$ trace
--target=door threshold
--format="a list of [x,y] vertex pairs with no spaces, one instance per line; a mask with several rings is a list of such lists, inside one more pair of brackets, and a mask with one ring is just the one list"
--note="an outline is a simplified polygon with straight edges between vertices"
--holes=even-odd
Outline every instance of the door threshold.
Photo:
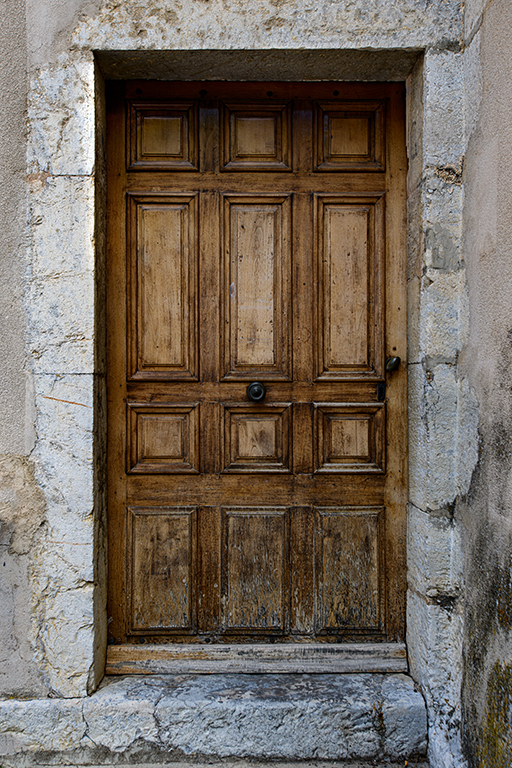
[[149,675],[185,673],[201,674],[244,673],[254,674],[271,673],[343,674],[366,673],[408,673],[406,646],[402,643],[381,643],[335,644],[320,643],[290,644],[279,643],[267,644],[191,644],[113,645],[108,647],[106,670],[106,675],[145,674]]

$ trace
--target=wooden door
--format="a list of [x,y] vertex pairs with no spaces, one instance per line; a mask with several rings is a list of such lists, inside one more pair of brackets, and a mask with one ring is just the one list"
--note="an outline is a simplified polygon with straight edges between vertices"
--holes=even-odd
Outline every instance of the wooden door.
[[[404,638],[406,439],[405,173],[403,91],[400,84],[186,83],[131,82],[110,88],[108,126],[109,233],[107,303],[108,358],[109,641],[113,647],[144,643],[387,642]],[[246,393],[251,381],[265,384],[266,398],[253,403]],[[386,378],[385,360],[399,355],[400,367]]]

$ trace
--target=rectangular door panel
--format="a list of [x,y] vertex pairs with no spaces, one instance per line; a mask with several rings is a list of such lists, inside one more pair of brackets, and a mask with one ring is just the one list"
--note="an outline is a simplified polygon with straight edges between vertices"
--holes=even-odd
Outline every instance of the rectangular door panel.
[[178,405],[129,403],[127,407],[128,413],[128,473],[199,473],[199,404],[184,404]]
[[129,121],[128,170],[151,170],[184,171],[197,170],[197,137],[198,131],[197,102],[184,101],[164,103],[133,101],[129,104]]
[[349,404],[315,403],[316,460],[315,465],[315,472],[341,473],[345,472],[380,473],[384,471],[385,453],[384,449],[385,403]]
[[320,171],[385,171],[385,140],[384,121],[385,116],[384,101],[329,101],[331,102],[316,102],[315,126],[316,130],[316,155],[315,170]]
[[282,633],[286,630],[288,617],[288,508],[276,508],[233,507],[223,509],[223,520],[224,554],[222,592],[223,614],[223,625],[225,632]]
[[166,379],[197,379],[197,310],[196,306],[197,284],[197,195],[129,195],[131,219],[131,268],[130,272],[131,292],[130,320],[131,324],[131,378],[145,380]]
[[223,103],[222,129],[223,133],[223,160],[222,171],[291,171],[291,103],[267,101],[254,103],[242,102]]
[[263,375],[267,378],[288,378],[290,374],[290,356],[291,340],[288,330],[290,306],[290,197],[226,197],[224,201],[224,268],[225,272],[224,287],[225,300],[224,329],[224,378],[245,378]]
[[244,404],[223,405],[224,414],[223,471],[233,473],[276,472],[290,472],[291,462],[291,404],[248,405]]
[[128,518],[128,581],[129,591],[128,600],[129,612],[128,623],[132,633],[184,632],[189,633],[195,631],[196,621],[195,590],[196,530],[196,508],[155,507],[143,508],[132,507],[127,510]]
[[383,199],[354,199],[317,196],[316,218],[318,290],[318,374],[321,379],[339,379],[354,375],[380,377],[383,369],[383,330],[382,325],[384,298],[383,294],[384,234],[383,220],[384,210]]
[[383,630],[384,602],[381,555],[384,512],[382,507],[324,507],[316,509],[316,630],[323,634],[333,634]]

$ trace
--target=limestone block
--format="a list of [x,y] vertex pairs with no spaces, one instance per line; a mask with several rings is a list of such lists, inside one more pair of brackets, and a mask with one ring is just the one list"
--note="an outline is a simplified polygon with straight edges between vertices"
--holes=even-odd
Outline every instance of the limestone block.
[[454,501],[457,494],[457,425],[458,385],[455,366],[447,364],[434,365],[432,370],[425,370],[424,366],[417,364],[409,367],[409,411],[410,419],[409,442],[410,459],[409,464],[410,499],[413,504],[423,510],[445,508]]
[[410,503],[408,509],[407,536],[408,566],[408,582],[414,590],[433,599],[447,597],[457,597],[462,587],[463,573],[463,562],[461,542],[461,534],[458,523],[453,519],[431,515],[420,510]]
[[34,280],[29,286],[28,295],[28,340],[29,350],[32,357],[32,368],[35,373],[89,373],[94,371],[94,347],[93,343],[95,287],[94,282],[94,272],[63,275]]
[[424,754],[426,750],[427,714],[425,708],[419,705],[418,694],[410,677],[406,675],[394,675],[393,678],[384,677],[382,687],[382,705],[383,721],[385,732],[385,754],[396,755],[405,755]]
[[71,275],[83,275],[91,272],[94,268],[94,218],[95,192],[93,177],[61,176],[45,176],[40,174],[34,178],[29,177],[29,209],[31,233],[30,264],[30,275],[40,279]]
[[119,685],[107,685],[99,689],[93,696],[84,702],[84,717],[87,724],[87,735],[94,744],[104,746],[115,752],[124,750],[138,740],[153,743],[158,742],[158,730],[155,715],[155,705],[161,692],[156,686],[146,685],[138,679],[132,680],[128,679],[121,680]]
[[[51,748],[58,750],[61,763],[66,759],[66,752],[80,746],[80,764],[91,765],[91,754],[100,749],[106,763],[127,762],[135,753],[147,760],[172,754],[221,758],[231,755],[238,759],[306,759],[401,760],[425,754],[426,741],[426,716],[424,700],[406,675],[215,675],[171,675],[107,679],[96,693],[81,702],[58,699],[27,702],[24,710],[14,701],[0,701],[0,732],[6,765],[15,765],[22,757],[21,752],[31,753],[37,763],[39,751]],[[50,741],[43,729],[68,717],[68,729],[56,728]]]
[[426,52],[424,62],[424,80],[423,103],[424,112],[423,135],[423,151],[425,166],[440,167],[457,163],[464,152],[464,119],[463,54],[445,50],[440,51],[433,49]]
[[427,267],[442,271],[453,271],[461,269],[462,249],[461,237],[462,233],[463,192],[462,185],[462,162],[461,157],[452,165],[430,170],[426,173],[422,186],[424,261]]
[[41,608],[37,641],[39,663],[51,689],[60,697],[69,698],[87,695],[89,679],[94,662],[95,640],[93,617],[93,585],[86,583],[72,590],[60,590],[50,596],[44,595],[44,604]]
[[156,714],[161,730],[161,738],[168,748],[178,748],[187,754],[207,754],[225,757],[231,756],[290,759],[307,759],[313,756],[322,759],[346,758],[352,756],[368,758],[379,753],[379,736],[373,703],[380,692],[380,678],[369,675],[275,676],[271,675],[227,676],[211,675],[178,683],[171,695],[164,696],[157,705]]
[[462,36],[462,17],[458,0],[446,0],[427,4],[419,0],[386,0],[377,4],[369,4],[363,0],[347,3],[318,4],[307,0],[280,3],[232,0],[213,0],[207,4],[191,3],[169,7],[168,3],[158,1],[142,6],[138,0],[130,0],[120,5],[113,2],[105,2],[99,14],[82,18],[74,31],[73,42],[79,49],[114,50],[230,49],[315,48],[380,48],[421,47],[438,42],[448,34],[455,40]]
[[460,738],[461,715],[460,704],[462,677],[462,613],[460,604],[456,603],[447,608],[425,600],[419,595],[411,591],[408,595],[408,627],[407,638],[411,673],[415,681],[419,684],[427,702],[429,730],[429,760],[431,768],[461,768],[464,764],[461,751]]
[[459,310],[461,287],[464,280],[464,274],[459,271],[444,273],[437,270],[427,269],[423,278],[421,288],[419,321],[419,344],[421,357],[455,362],[459,347]]
[[53,699],[37,700],[25,701],[12,700],[0,702],[0,755],[27,752],[39,752],[47,750],[64,750],[78,747],[86,729],[82,714],[82,706],[80,701],[57,701]]
[[95,162],[94,63],[92,53],[88,52],[66,59],[62,58],[58,65],[42,68],[34,74],[30,85],[28,103],[29,130],[28,141],[28,171],[33,174],[47,173],[53,175],[93,175]]
[[474,35],[475,29],[477,29],[481,21],[482,16],[486,6],[490,0],[466,0],[464,18],[464,38],[466,42]]
[[[479,30],[474,36],[469,46],[466,47],[464,57],[464,84],[466,96],[465,105],[465,124],[466,144],[468,143],[477,127],[481,114],[482,92],[481,36],[481,32]],[[466,3],[466,19],[470,13],[469,7],[485,0],[474,0],[474,3]]]

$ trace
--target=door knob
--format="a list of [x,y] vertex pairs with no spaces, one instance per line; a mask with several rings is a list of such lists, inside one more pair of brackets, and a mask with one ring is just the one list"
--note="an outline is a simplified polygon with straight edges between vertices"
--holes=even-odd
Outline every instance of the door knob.
[[401,358],[397,356],[393,356],[395,357],[390,357],[386,359],[385,368],[386,372],[391,372],[395,370],[399,367],[401,360]]
[[253,402],[259,402],[263,400],[266,395],[266,388],[264,384],[259,382],[252,382],[247,388],[247,395],[249,399]]

